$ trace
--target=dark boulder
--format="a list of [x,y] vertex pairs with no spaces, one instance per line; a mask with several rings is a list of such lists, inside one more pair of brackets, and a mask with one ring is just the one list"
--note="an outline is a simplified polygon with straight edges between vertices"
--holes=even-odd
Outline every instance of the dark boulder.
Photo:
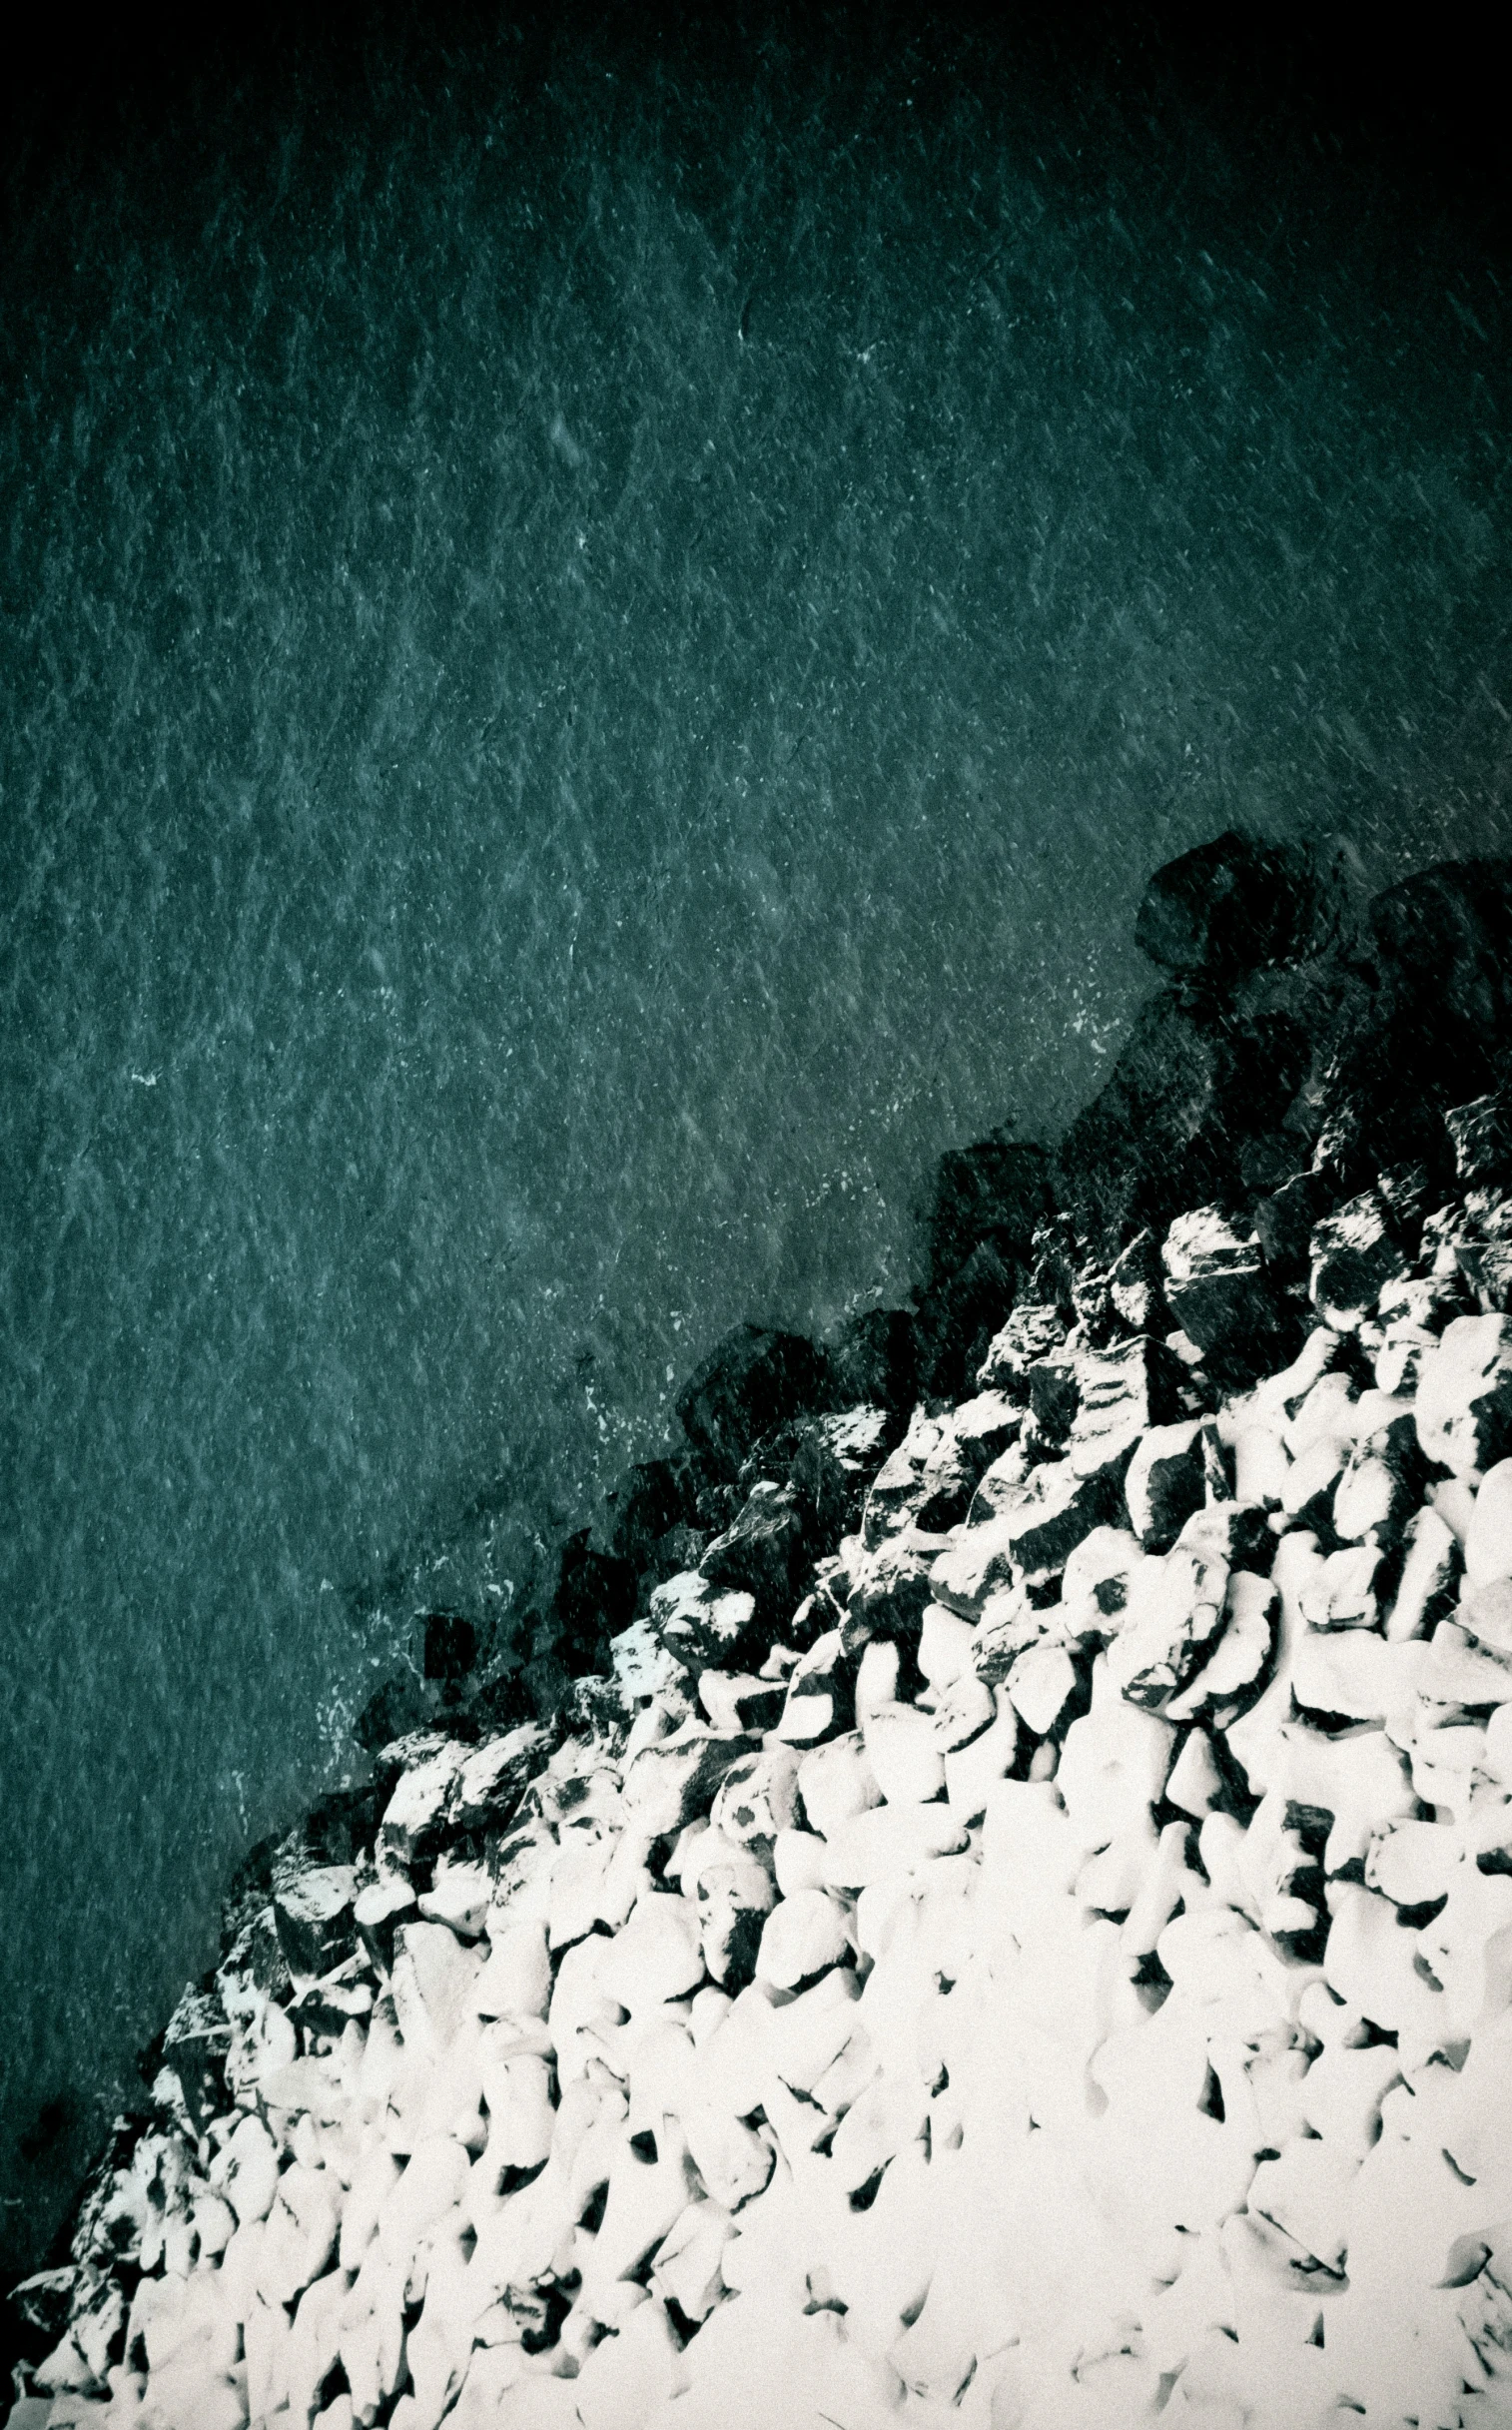
[[688,1523],[694,1509],[689,1461],[658,1458],[635,1464],[622,1477],[611,1496],[610,1547],[612,1554],[639,1572],[651,1565],[656,1543],[674,1527]]
[[1136,916],[1134,939],[1141,951],[1162,969],[1185,981],[1221,987],[1250,971],[1308,958],[1324,948],[1330,929],[1328,893],[1309,854],[1297,848],[1265,844],[1230,830],[1163,866],[1150,878]]
[[1470,1027],[1483,1034],[1505,1032],[1512,1003],[1512,859],[1447,862],[1418,873],[1372,898],[1365,916],[1367,950],[1392,1000],[1434,1009],[1441,1020]]
[[1326,1175],[1304,1172],[1284,1181],[1277,1189],[1256,1198],[1251,1212],[1254,1230],[1268,1268],[1280,1280],[1298,1279],[1307,1273],[1312,1232],[1333,1203],[1334,1191]]
[[254,1845],[237,1865],[223,1894],[221,1910],[221,1940],[223,1956],[230,1952],[244,1933],[268,1907],[271,1897],[275,1861],[288,1835],[275,1832]]
[[1109,1306],[1120,1323],[1134,1333],[1163,1337],[1174,1325],[1163,1291],[1163,1272],[1157,1239],[1147,1228],[1138,1230],[1107,1272]]
[[1438,1021],[1429,1007],[1397,1007],[1385,1003],[1357,1015],[1326,1065],[1318,1083],[1317,1169],[1328,1176],[1341,1199],[1367,1188],[1383,1167],[1415,1160],[1446,1190],[1454,1185],[1453,1151],[1443,1118],[1451,1103],[1462,1101],[1468,1091],[1489,1091],[1497,1077],[1496,1045],[1447,1018]]
[[473,1623],[458,1615],[444,1612],[432,1612],[423,1619],[422,1677],[427,1681],[439,1684],[443,1699],[451,1701],[460,1688],[460,1683],[474,1670],[479,1654],[478,1631]]
[[1111,1254],[1142,1227],[1162,1232],[1174,1216],[1197,1203],[1241,1207],[1248,1197],[1240,1165],[1245,1143],[1276,1129],[1307,1073],[1312,1046],[1304,1025],[1281,1011],[1247,1016],[1167,990],[1143,1005],[1108,1083],[1066,1134],[1059,1156],[1060,1196],[1082,1231]]
[[521,1667],[516,1660],[483,1684],[469,1700],[469,1712],[483,1735],[530,1720],[535,1710]]
[[402,1671],[383,1681],[369,1700],[355,1722],[353,1734],[358,1744],[371,1753],[428,1724],[437,1701],[433,1693],[413,1672]]
[[609,1640],[630,1623],[636,1607],[636,1575],[629,1562],[591,1549],[588,1529],[583,1529],[568,1538],[561,1554],[558,1581],[550,1612],[553,1655],[572,1677],[609,1668]]
[[1075,1359],[1071,1356],[1051,1354],[1040,1359],[1029,1371],[1029,1415],[1021,1439],[1030,1458],[1038,1460],[1060,1456],[1078,1414],[1081,1394]]
[[821,1410],[835,1405],[835,1378],[826,1354],[807,1337],[746,1323],[727,1332],[680,1393],[676,1406],[685,1434],[713,1475],[733,1479],[746,1455],[760,1437],[805,1410]]
[[925,1226],[925,1286],[931,1289],[948,1281],[984,1243],[990,1242],[1007,1265],[1027,1262],[1037,1227],[1054,1210],[1049,1160],[1043,1149],[995,1134],[985,1141],[947,1152],[939,1162]]

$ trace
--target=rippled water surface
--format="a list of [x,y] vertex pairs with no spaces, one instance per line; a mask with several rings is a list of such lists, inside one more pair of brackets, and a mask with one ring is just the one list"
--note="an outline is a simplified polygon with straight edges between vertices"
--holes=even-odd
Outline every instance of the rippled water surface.
[[1449,852],[1506,848],[1509,394],[1497,284],[1471,241],[1400,194],[1250,146],[1177,97],[1146,105],[1017,77],[986,52],[753,42],[735,67],[647,38],[530,47],[499,35],[438,60],[379,40],[339,94],[314,67],[165,116],[40,199],[4,278],[0,414],[0,1205],[7,1694],[0,1702],[0,2162],[6,2259],[24,2260],[184,1978],[211,1962],[218,1883],[237,1853],[351,1761],[346,1726],[427,1599],[498,1615],[518,1603],[534,1538],[586,1521],[621,1461],[659,1441],[674,1376],[741,1315],[816,1324],[907,1287],[911,1204],[933,1155],[1003,1119],[1050,1138],[1091,1091],[1145,984],[1128,929],[1146,872],[1235,817],[1279,833],[1350,834],[1375,883]]

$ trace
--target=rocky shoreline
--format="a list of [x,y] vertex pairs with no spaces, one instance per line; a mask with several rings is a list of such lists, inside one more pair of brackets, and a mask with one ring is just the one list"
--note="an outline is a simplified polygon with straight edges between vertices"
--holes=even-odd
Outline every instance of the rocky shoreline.
[[573,1537],[524,1670],[491,1679],[465,1620],[429,1621],[420,1701],[396,1688],[369,1717],[374,1776],[250,1857],[228,1891],[221,1964],[183,2000],[151,2056],[152,2108],[117,2128],[56,2261],[12,2296],[19,2430],[240,2430],[243,2424],[605,2430],[952,2421],[981,2430],[1116,2430],[1148,2420],[1266,2430],[1348,2420],[1461,2430],[1512,2424],[1512,863],[1447,864],[1363,904],[1306,855],[1228,835],[1156,874],[1135,933],[1166,982],[1057,1157],[999,1135],[942,1161],[913,1305],[860,1318],[828,1345],[747,1327],[725,1340],[679,1398],[686,1450],[631,1472],[602,1542]]

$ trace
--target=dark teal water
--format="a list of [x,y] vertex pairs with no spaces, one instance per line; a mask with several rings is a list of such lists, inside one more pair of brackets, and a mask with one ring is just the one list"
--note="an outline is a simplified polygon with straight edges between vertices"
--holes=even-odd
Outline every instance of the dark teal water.
[[933,1155],[1005,1117],[1050,1138],[1094,1087],[1145,982],[1128,935],[1146,872],[1235,817],[1284,834],[1350,834],[1376,883],[1449,852],[1507,848],[1510,394],[1495,266],[1407,192],[1242,138],[1173,92],[1148,105],[1019,77],[980,49],[840,42],[753,42],[733,68],[647,35],[531,48],[500,34],[438,59],[382,37],[339,92],[316,66],[168,110],[36,196],[4,277],[0,429],[0,1230],[6,1693],[0,1701],[0,2160],[8,2263],[34,2252],[137,2047],[212,1949],[218,1883],[238,1852],[351,1762],[347,1725],[427,1601],[506,1614],[542,1538],[587,1518],[621,1461],[658,1443],[675,1377],[739,1316],[818,1324],[906,1286],[912,1202]]

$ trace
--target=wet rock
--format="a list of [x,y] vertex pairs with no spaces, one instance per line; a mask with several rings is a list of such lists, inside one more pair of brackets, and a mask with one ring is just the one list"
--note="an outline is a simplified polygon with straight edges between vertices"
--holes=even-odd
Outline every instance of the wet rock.
[[1493,1093],[1501,1081],[1499,1064],[1512,1028],[1512,864],[1503,861],[1447,863],[1417,874],[1372,899],[1366,915],[1364,948],[1377,973],[1377,989],[1358,1009],[1320,1087],[1318,1157],[1361,1184],[1392,1164],[1413,1158],[1444,1179],[1452,1173],[1452,1147],[1442,1118],[1470,1095]]
[[372,1753],[425,1726],[433,1712],[436,1698],[412,1672],[400,1672],[382,1683],[365,1705],[354,1726],[353,1734],[358,1744]]
[[1249,1215],[1266,1266],[1283,1281],[1307,1275],[1313,1232],[1332,1205],[1336,1194],[1328,1176],[1306,1172],[1290,1177],[1277,1188],[1255,1198]]
[[1493,1038],[1503,1026],[1512,988],[1512,860],[1468,860],[1442,863],[1407,878],[1372,898],[1366,917],[1371,950],[1390,992],[1426,1007],[1437,1004],[1445,1018],[1472,1024]]
[[1265,1267],[1260,1244],[1252,1232],[1234,1227],[1214,1205],[1177,1217],[1169,1227],[1162,1250],[1167,1299],[1180,1327],[1202,1352],[1205,1360],[1226,1375],[1250,1377],[1284,1362],[1300,1331],[1293,1310],[1281,1299]]
[[1459,1272],[1482,1313],[1507,1313],[1512,1307],[1512,1201],[1477,1191],[1467,1200],[1462,1219],[1444,1245],[1450,1248]]
[[1249,971],[1302,959],[1321,951],[1331,932],[1333,907],[1312,855],[1296,847],[1266,844],[1231,830],[1162,866],[1148,882],[1136,915],[1134,940],[1151,961],[1182,979],[1221,987]]
[[558,1580],[551,1607],[552,1651],[571,1676],[607,1670],[609,1640],[627,1625],[635,1613],[636,1581],[631,1564],[593,1550],[586,1528],[569,1537],[561,1553]]
[[737,1486],[747,1497],[758,1483],[771,1482],[787,1488],[802,1518],[805,1545],[814,1558],[834,1551],[844,1536],[857,1531],[869,1486],[899,1434],[897,1415],[876,1402],[865,1402],[833,1412],[798,1417],[756,1445],[741,1467]]
[[745,1323],[725,1335],[677,1397],[677,1413],[686,1435],[714,1474],[733,1478],[756,1441],[801,1413],[834,1406],[835,1378],[826,1354],[806,1337]]
[[1029,1372],[1029,1407],[1020,1438],[1025,1452],[1032,1461],[1058,1458],[1064,1448],[1078,1413],[1080,1389],[1075,1358],[1064,1348],[1039,1359]]
[[475,1625],[462,1616],[447,1612],[431,1612],[422,1621],[423,1640],[422,1673],[425,1680],[439,1685],[444,1698],[448,1691],[459,1691],[460,1683],[474,1670],[479,1654],[479,1636]]

